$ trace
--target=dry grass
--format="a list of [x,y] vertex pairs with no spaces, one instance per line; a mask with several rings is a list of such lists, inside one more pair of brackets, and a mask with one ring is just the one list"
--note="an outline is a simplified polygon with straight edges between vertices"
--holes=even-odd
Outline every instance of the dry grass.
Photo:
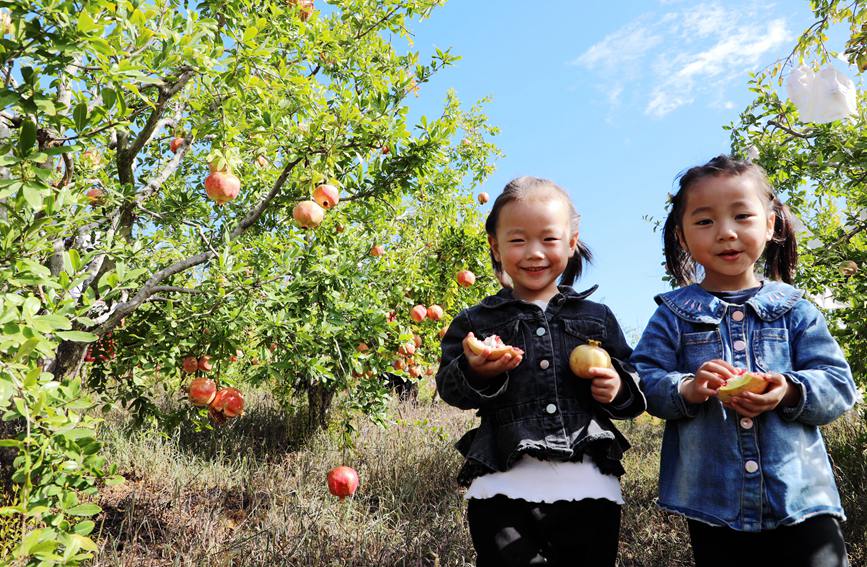
[[[387,430],[359,422],[356,447],[342,456],[335,432],[323,432],[301,442],[294,419],[279,412],[266,396],[259,394],[247,415],[229,428],[200,432],[182,428],[169,437],[146,431],[125,431],[120,415],[105,432],[110,461],[116,463],[129,482],[102,491],[103,514],[100,539],[103,549],[94,565],[165,565],[192,566],[253,565],[358,566],[472,565],[473,553],[464,518],[464,503],[454,478],[461,461],[451,443],[473,423],[473,414],[428,401],[392,405],[396,424]],[[679,518],[662,513],[654,505],[661,423],[646,416],[622,427],[634,446],[628,453],[620,564],[631,566],[692,565],[685,525]],[[843,419],[826,433],[840,478],[840,487],[850,519],[846,526],[852,565],[865,564],[865,531],[867,508],[864,498],[867,441],[864,418]],[[336,464],[349,464],[359,471],[362,485],[355,497],[342,502],[329,495],[325,487],[325,473]]]

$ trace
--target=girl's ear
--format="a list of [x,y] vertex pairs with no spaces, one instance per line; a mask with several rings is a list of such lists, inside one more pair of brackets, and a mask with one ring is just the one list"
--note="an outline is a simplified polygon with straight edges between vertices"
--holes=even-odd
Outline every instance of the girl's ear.
[[776,218],[776,213],[772,211],[768,213],[767,226],[767,241],[772,241],[774,234],[774,230]]
[[501,262],[501,258],[496,238],[489,234],[488,236],[488,240],[492,253],[494,257],[497,262]]
[[576,230],[571,236],[569,241],[570,251],[571,254],[574,254],[577,248],[578,241],[579,237],[579,232]]
[[675,227],[675,231],[676,237],[679,243],[683,250],[689,253],[689,249],[687,245],[680,226],[679,225]]

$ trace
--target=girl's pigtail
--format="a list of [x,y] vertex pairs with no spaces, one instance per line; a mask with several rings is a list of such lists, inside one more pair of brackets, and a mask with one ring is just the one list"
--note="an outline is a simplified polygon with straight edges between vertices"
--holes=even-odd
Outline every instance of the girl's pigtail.
[[671,197],[671,206],[663,227],[663,240],[666,271],[679,286],[687,286],[695,280],[695,265],[690,255],[684,248],[678,236],[678,229],[682,212],[683,188],[677,194]]
[[793,282],[797,263],[797,238],[790,208],[781,202],[775,196],[772,201],[772,209],[776,216],[772,239],[768,242],[765,252],[765,274],[772,279],[791,284]]
[[569,260],[560,280],[560,285],[573,285],[575,281],[580,277],[583,271],[584,262],[590,263],[592,260],[592,252],[582,241],[578,240],[575,251]]

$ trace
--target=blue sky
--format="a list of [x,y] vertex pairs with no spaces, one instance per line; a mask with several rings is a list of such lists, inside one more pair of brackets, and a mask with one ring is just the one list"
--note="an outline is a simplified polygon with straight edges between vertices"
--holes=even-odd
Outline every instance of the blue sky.
[[798,35],[814,21],[807,0],[787,0],[783,2],[658,0],[606,2],[583,2],[560,0],[452,0],[415,29],[415,49],[429,55],[434,47],[451,49],[463,59],[434,78],[413,104],[414,113],[437,114],[447,89],[453,87],[467,106],[487,95],[494,98],[485,108],[491,122],[502,129],[495,141],[506,155],[496,163],[496,173],[480,188],[495,196],[512,177],[527,174],[550,178],[568,190],[582,217],[581,237],[592,249],[597,259],[576,287],[601,286],[592,298],[610,305],[626,331],[640,332],[655,309],[653,295],[669,289],[663,280],[661,238],[644,216],[662,217],[666,198],[677,172],[729,150],[729,138],[722,126],[734,121],[751,99],[747,75],[788,55]]

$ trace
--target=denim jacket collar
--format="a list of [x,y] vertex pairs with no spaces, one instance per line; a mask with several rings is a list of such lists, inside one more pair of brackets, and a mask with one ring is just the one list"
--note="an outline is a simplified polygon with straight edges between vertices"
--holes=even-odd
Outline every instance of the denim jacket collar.
[[[696,323],[719,324],[725,315],[728,304],[705,290],[698,284],[693,284],[686,287],[658,295],[654,298],[657,304],[664,304],[682,319]],[[765,280],[757,293],[746,302],[763,321],[774,321],[788,312],[803,295],[802,291],[782,282]]]
[[[559,293],[550,299],[550,303],[555,305],[563,301],[572,300],[583,300],[590,296],[598,287],[598,285],[594,285],[588,289],[578,293],[572,286],[558,285]],[[513,289],[504,287],[495,295],[486,297],[479,304],[484,307],[496,309],[510,303],[521,302],[523,301],[513,296]]]

